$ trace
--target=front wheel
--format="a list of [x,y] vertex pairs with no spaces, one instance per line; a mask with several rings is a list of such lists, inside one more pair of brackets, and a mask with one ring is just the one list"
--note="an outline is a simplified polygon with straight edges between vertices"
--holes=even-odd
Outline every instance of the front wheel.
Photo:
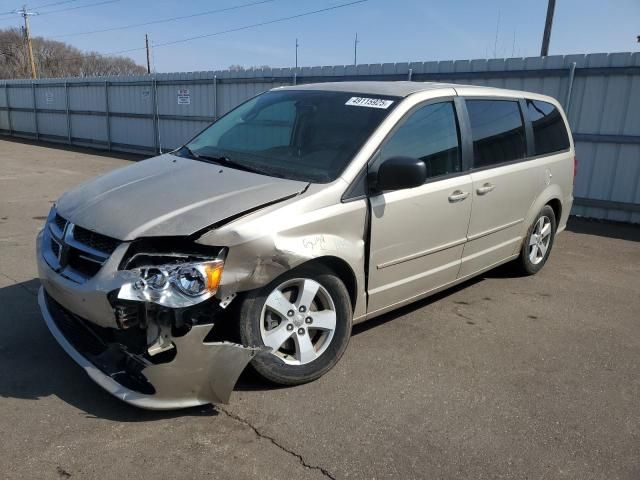
[[288,385],[302,384],[319,378],[336,364],[345,350],[351,334],[352,312],[349,294],[342,281],[330,270],[322,266],[300,268],[283,275],[270,284],[247,295],[240,309],[240,336],[243,344],[269,347],[272,352],[254,357],[252,365],[261,376],[277,384]]
[[526,275],[532,275],[540,271],[546,262],[550,254],[554,241],[556,230],[556,220],[554,210],[547,204],[539,213],[530,227],[525,238],[521,249],[520,256],[516,261],[520,271]]

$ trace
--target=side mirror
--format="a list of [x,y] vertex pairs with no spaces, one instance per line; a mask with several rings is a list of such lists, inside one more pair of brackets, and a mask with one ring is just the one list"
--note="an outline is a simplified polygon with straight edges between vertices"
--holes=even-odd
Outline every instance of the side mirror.
[[427,167],[424,161],[415,158],[407,157],[392,157],[385,160],[379,167],[377,173],[370,177],[370,187],[375,190],[380,191],[397,190],[417,187],[423,184],[427,178]]

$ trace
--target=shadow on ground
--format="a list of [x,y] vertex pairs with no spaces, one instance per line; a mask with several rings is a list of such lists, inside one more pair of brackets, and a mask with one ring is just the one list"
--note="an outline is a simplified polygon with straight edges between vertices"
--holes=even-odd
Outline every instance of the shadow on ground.
[[135,161],[143,160],[152,156],[152,154],[138,154],[122,152],[111,151],[65,144],[63,143],[40,140],[37,141],[25,138],[2,136],[3,141],[51,149],[55,149],[64,151],[80,153],[91,155],[114,158]]
[[632,224],[591,220],[575,217],[570,217],[567,226],[567,230],[575,233],[600,236],[630,241],[640,242],[640,226]]
[[[0,332],[0,397],[36,400],[54,395],[92,416],[126,422],[157,420],[180,416],[210,416],[218,414],[214,407],[203,407],[165,412],[144,411],[130,406],[114,398],[95,384],[64,352],[50,334],[40,315],[36,296],[39,285],[37,279],[0,288]],[[358,335],[410,313],[436,303],[487,278],[507,280],[517,275],[509,265],[504,265],[459,285],[366,322],[354,326],[352,335]],[[640,227],[589,221],[572,218],[568,226],[569,231],[582,234],[603,236],[640,242]],[[246,391],[285,388],[273,385],[263,380],[248,367],[239,380],[235,390]]]
[[[3,334],[0,338],[0,397],[36,400],[53,395],[85,412],[91,417],[104,418],[122,422],[150,421],[182,416],[212,416],[217,414],[215,407],[207,406],[180,410],[156,412],[138,409],[116,399],[96,385],[84,372],[62,349],[50,334],[41,316],[36,296],[40,285],[37,279],[0,288],[0,302],[3,312],[0,318],[0,328]],[[354,326],[352,335],[358,335],[416,310],[423,308],[482,280],[482,276],[463,283],[457,286],[374,319]],[[250,367],[240,377],[236,386],[237,391],[260,391],[287,388],[269,383],[257,375]],[[507,276],[509,269],[497,269],[488,274]]]
[[36,294],[39,287],[39,281],[34,279],[29,281],[0,288],[0,304],[2,308],[0,319],[0,329],[3,333],[0,337],[0,397],[34,400],[38,400],[54,395],[71,405],[85,412],[88,417],[102,418],[122,422],[152,421],[185,416],[214,416],[218,414],[213,406],[206,406],[174,411],[149,411],[138,409],[116,399],[96,385],[84,372],[59,346],[49,332],[40,314]]

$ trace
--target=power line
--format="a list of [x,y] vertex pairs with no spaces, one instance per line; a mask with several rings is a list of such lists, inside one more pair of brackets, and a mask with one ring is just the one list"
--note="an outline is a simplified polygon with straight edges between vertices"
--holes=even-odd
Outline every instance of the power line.
[[150,21],[141,23],[124,25],[123,26],[113,27],[97,30],[78,32],[56,35],[50,38],[56,38],[86,35],[108,32],[127,29],[138,27],[153,25],[170,22],[202,16],[209,15],[222,12],[235,10],[261,4],[270,3],[277,0],[260,0],[235,6],[223,8],[192,14]]
[[39,14],[40,16],[45,15],[75,10],[104,5],[118,2],[121,0],[107,0],[94,3],[61,9],[47,11]]
[[[366,2],[370,0],[357,0],[354,1],[317,10],[302,13],[286,17],[283,17],[272,20],[221,31],[167,42],[155,44],[155,48],[160,47],[173,45],[191,41],[220,35],[249,29],[281,22],[337,9]],[[141,48],[134,48],[110,53],[109,55],[113,55],[141,50]]]
[[54,6],[70,3],[78,1],[79,0],[61,0],[63,1],[58,1],[45,4],[41,5],[32,6],[31,8],[36,9],[40,9],[49,7]]
[[[279,18],[267,21],[211,33],[162,43],[153,43],[153,51],[159,47],[168,46],[191,41],[225,34],[282,22],[294,19],[330,11],[370,1],[368,0],[356,0],[350,2],[294,15]],[[88,54],[59,58],[59,62],[78,60],[82,60],[91,57],[108,57],[136,51],[144,51],[146,47],[138,47],[129,49],[105,53]]]
[[[30,7],[33,9],[38,9],[65,4],[75,2],[79,0],[63,0],[40,5]],[[18,13],[18,9],[13,10],[5,12],[1,12],[0,15],[9,15]]]
[[[69,11],[74,10],[81,9],[114,3],[121,0],[103,0],[103,1],[77,6],[47,11],[43,12],[36,12],[39,16]],[[55,2],[44,5],[46,6],[50,6],[73,2],[78,0],[64,0],[66,1]],[[5,12],[0,15],[12,15],[19,14],[19,11],[14,11],[10,12]],[[1,20],[6,20],[9,18],[4,18]],[[43,6],[37,8],[43,8]]]

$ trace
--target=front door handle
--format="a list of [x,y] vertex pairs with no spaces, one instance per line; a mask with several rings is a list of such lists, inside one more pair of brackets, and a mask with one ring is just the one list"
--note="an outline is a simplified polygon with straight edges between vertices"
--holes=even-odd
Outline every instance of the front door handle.
[[479,195],[483,195],[488,193],[494,190],[496,186],[490,183],[486,183],[482,186],[477,189],[477,194]]
[[469,196],[469,192],[465,192],[461,190],[455,190],[448,198],[451,203],[461,201],[465,199]]

